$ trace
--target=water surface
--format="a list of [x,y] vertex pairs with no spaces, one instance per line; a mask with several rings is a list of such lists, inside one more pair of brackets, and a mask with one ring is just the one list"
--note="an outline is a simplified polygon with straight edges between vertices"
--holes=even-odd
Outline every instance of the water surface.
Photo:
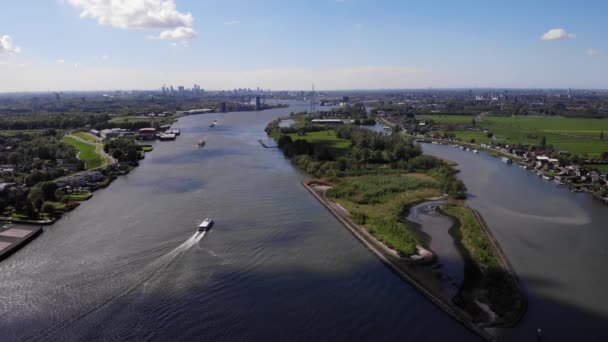
[[608,261],[608,207],[584,193],[575,194],[514,165],[508,165],[495,158],[484,153],[475,154],[445,145],[422,144],[426,153],[457,162],[461,171],[459,175],[468,188],[468,204],[481,213],[506,253],[525,288],[529,303],[528,311],[524,319],[516,328],[500,331],[503,339],[516,341],[529,340],[537,329],[542,328],[546,341],[571,341],[584,336],[588,340],[608,340],[608,331],[604,328],[608,317],[608,273],[605,266]]
[[[295,170],[277,149],[263,149],[256,140],[265,138],[264,127],[272,119],[309,108],[307,103],[290,107],[266,111],[200,115],[184,117],[174,126],[183,132],[176,141],[154,143],[154,149],[131,174],[121,177],[43,233],[37,240],[0,264],[0,335],[3,342],[29,338],[52,340],[385,340],[477,340],[476,336],[452,319],[394,274],[365,248],[300,185],[305,176]],[[216,220],[213,230],[205,234],[195,233],[196,227],[207,216]],[[202,135],[207,141],[205,148],[197,148],[196,143]],[[208,127],[214,118],[220,120],[216,128]]]

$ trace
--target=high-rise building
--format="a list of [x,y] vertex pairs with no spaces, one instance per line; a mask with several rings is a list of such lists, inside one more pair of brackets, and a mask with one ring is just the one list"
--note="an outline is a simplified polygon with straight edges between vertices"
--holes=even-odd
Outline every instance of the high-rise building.
[[261,110],[261,107],[260,96],[256,96],[255,99],[255,110],[257,111]]

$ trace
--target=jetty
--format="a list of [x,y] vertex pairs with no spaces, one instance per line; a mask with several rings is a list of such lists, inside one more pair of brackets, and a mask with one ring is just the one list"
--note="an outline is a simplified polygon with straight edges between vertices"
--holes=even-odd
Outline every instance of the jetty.
[[43,232],[43,226],[32,226],[8,224],[0,228],[0,261],[5,259],[36,238]]
[[269,146],[261,139],[258,140],[258,141],[262,147],[267,148],[278,148],[278,146]]

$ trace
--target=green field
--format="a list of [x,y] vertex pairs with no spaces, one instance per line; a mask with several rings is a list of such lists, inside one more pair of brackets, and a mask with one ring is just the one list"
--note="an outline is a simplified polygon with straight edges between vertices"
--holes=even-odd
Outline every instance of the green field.
[[98,138],[86,132],[78,132],[73,134],[75,136],[86,141],[90,141],[90,142],[94,143],[98,142]]
[[395,250],[402,256],[408,256],[415,253],[418,241],[414,234],[401,219],[406,209],[411,205],[427,198],[438,196],[442,194],[440,183],[429,176],[394,174],[390,175],[370,175],[337,179],[337,186],[326,193],[328,197],[344,206],[349,212],[354,221],[365,226],[368,231],[387,246]]
[[75,147],[79,152],[78,158],[84,161],[86,166],[87,170],[93,169],[99,167],[103,164],[103,157],[96,152],[96,145],[85,143],[78,140],[68,136],[63,137],[63,142],[70,145]]
[[[462,120],[457,130],[453,132],[460,140],[467,141],[474,138],[476,143],[488,143],[492,141],[483,130],[487,130],[495,135],[496,142],[508,144],[520,143],[525,144],[539,144],[541,137],[546,137],[546,143],[552,145],[558,150],[581,154],[585,153],[591,156],[597,156],[608,150],[608,119],[574,118],[500,117],[485,117],[483,122],[477,124],[476,128],[470,128],[470,116],[468,121],[464,121],[464,116],[454,118],[450,123],[454,124],[458,120]],[[605,139],[600,139],[603,132]]]
[[608,164],[588,164],[587,167],[591,169],[596,169],[604,173],[608,173]]
[[84,201],[90,199],[92,195],[90,192],[83,192],[79,193],[73,193],[66,195],[68,196],[70,200],[77,201]]
[[470,124],[475,117],[476,116],[470,115],[416,115],[417,120],[418,119],[427,121],[431,120],[437,123],[444,124]]
[[331,149],[344,152],[351,148],[351,142],[348,140],[338,138],[333,130],[325,130],[327,131],[309,132],[305,134],[307,135],[289,134],[289,135],[293,141],[298,140],[305,140],[310,143],[322,144],[326,146]]

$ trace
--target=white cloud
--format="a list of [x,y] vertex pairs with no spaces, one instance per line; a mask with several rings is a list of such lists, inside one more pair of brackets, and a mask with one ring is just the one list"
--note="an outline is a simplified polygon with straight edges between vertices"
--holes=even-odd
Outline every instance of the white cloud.
[[187,48],[191,46],[189,45],[188,41],[183,40],[185,41],[176,42],[172,42],[170,45],[173,47],[180,47]]
[[184,13],[177,10],[174,0],[68,0],[71,5],[82,10],[80,16],[84,18],[89,17],[97,20],[100,25],[108,25],[119,28],[126,29],[161,29],[162,31],[158,37],[161,39],[178,39],[193,38],[196,34],[192,26],[194,19],[191,13]]
[[224,22],[224,25],[227,26],[231,26],[239,24],[241,22],[238,20],[231,20]]
[[587,50],[587,54],[590,56],[598,56],[602,54],[603,53],[599,50],[590,48],[588,49]]
[[551,29],[545,33],[539,38],[542,40],[548,41],[552,40],[574,39],[577,36],[573,33],[570,33],[565,30],[562,28],[554,28],[556,29]]
[[162,31],[157,38],[160,39],[187,39],[192,38],[196,36],[196,32],[191,28],[187,27],[178,27],[174,29]]
[[105,54],[101,56],[101,59],[104,60],[108,60],[109,58],[110,57],[106,54]]
[[12,39],[9,35],[4,35],[0,36],[0,54],[3,53],[11,53],[9,54],[16,53],[20,53],[21,49],[13,44]]
[[64,64],[65,62],[65,60],[63,59],[58,59],[56,62],[59,64]]

